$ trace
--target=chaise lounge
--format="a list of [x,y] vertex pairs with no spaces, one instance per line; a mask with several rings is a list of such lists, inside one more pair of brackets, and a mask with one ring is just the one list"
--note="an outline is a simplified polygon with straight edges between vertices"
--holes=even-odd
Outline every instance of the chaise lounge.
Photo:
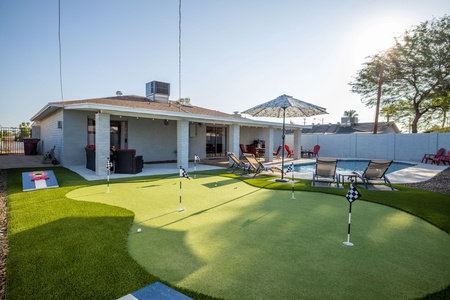
[[383,179],[385,183],[389,185],[392,190],[394,190],[390,181],[385,175],[388,169],[392,163],[392,160],[371,160],[366,168],[362,174],[361,174],[357,172],[352,172],[356,175],[362,180],[366,189],[368,189],[368,186],[369,180],[376,180]]
[[336,182],[336,186],[339,187],[339,177],[338,177],[336,172],[337,164],[337,159],[331,158],[321,158],[317,157],[316,159],[316,163],[315,170],[313,173],[313,179],[312,186],[315,186],[319,178],[331,178],[332,182]]

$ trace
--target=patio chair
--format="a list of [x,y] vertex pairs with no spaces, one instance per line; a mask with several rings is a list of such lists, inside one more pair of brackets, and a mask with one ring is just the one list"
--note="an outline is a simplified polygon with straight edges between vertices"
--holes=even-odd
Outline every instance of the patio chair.
[[336,182],[336,186],[339,187],[339,177],[338,177],[336,172],[337,164],[337,159],[331,158],[320,158],[316,157],[316,163],[315,170],[313,173],[313,180],[312,185],[315,186],[316,180],[317,182],[320,177],[325,178],[331,178],[334,180],[331,182]]
[[244,154],[244,157],[247,161],[249,166],[246,171],[242,175],[249,172],[250,171],[254,171],[255,173],[253,177],[253,178],[257,176],[260,173],[264,171],[272,171],[273,174],[275,170],[276,171],[281,172],[283,171],[279,168],[275,167],[265,167],[261,162],[256,160],[255,156],[252,154]]
[[279,145],[276,151],[273,152],[273,156],[276,156],[278,158],[280,154],[281,148],[282,150],[282,145]]
[[425,163],[428,163],[428,160],[432,160],[433,162],[433,159],[437,159],[438,158],[444,154],[445,150],[444,148],[440,148],[436,153],[437,154],[425,154],[423,157],[421,162],[424,163],[425,160]]
[[389,168],[392,163],[392,160],[371,160],[366,168],[362,174],[361,174],[357,172],[352,172],[355,174],[362,180],[366,189],[368,188],[367,183],[368,185],[370,179],[371,180],[383,179],[385,183],[389,184],[390,188],[394,190],[390,181],[385,175],[385,174]]
[[239,169],[243,169],[244,173],[248,165],[245,164],[244,161],[240,160],[231,152],[227,152],[228,157],[232,160],[232,161],[231,165],[227,168],[226,172],[229,172],[227,171],[231,170],[233,174],[235,171]]
[[431,164],[435,163],[436,165],[440,165],[441,162],[443,162],[445,166],[446,162],[449,162],[450,154],[450,150],[449,150],[447,155],[435,156],[431,158]]
[[312,157],[316,157],[320,156],[318,154],[320,149],[320,145],[315,145],[313,149],[312,156]]
[[243,145],[245,144],[240,144],[241,156],[240,155],[241,159],[242,159],[244,155],[244,153],[248,153],[245,146]]
[[291,150],[289,146],[286,144],[285,143],[286,157],[293,157],[294,155],[294,150]]
[[448,162],[450,166],[450,149],[448,153],[448,154],[444,156],[443,155],[437,163],[438,166],[441,163],[439,162],[443,162],[443,163],[445,166]]
[[136,174],[142,172],[143,164],[143,156],[136,156],[136,149],[119,149],[115,151],[115,173],[128,174]]
[[256,157],[258,157],[258,153],[256,149],[256,146],[252,144],[248,144],[250,145],[246,145],[246,151],[247,149],[246,153],[248,154],[252,154]]

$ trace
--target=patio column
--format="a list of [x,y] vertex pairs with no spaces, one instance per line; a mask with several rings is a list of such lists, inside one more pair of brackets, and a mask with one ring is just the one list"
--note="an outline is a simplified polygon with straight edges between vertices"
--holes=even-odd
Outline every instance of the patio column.
[[298,159],[301,158],[301,129],[294,129],[294,159]]
[[267,162],[271,162],[273,161],[274,137],[274,129],[272,128],[268,128],[264,130],[265,150],[265,161]]
[[106,165],[107,159],[110,155],[110,114],[102,113],[96,113],[95,118],[95,154],[96,165],[95,166],[96,170],[96,174],[100,176],[106,176],[107,172]]
[[187,170],[188,166],[189,158],[189,122],[185,120],[181,120],[177,121],[177,160],[178,168],[181,166]]
[[233,153],[238,157],[239,157],[240,150],[239,146],[240,136],[240,126],[236,124],[233,124],[229,126],[229,151]]

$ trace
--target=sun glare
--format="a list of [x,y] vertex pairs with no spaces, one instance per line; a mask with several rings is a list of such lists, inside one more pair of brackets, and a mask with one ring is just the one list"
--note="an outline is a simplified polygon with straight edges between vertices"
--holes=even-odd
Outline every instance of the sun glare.
[[362,26],[358,32],[358,36],[355,40],[353,52],[354,51],[355,58],[360,59],[377,53],[378,52],[386,50],[395,44],[394,38],[400,36],[408,27],[407,23],[399,20],[378,20],[366,24],[366,26]]

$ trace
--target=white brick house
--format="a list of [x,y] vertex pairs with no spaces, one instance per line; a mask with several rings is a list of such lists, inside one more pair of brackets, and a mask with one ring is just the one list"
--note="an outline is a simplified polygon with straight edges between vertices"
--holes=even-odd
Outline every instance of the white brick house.
[[[255,140],[265,140],[266,150],[265,157],[266,161],[273,161],[273,151],[281,142],[282,120],[278,123],[254,120],[242,117],[237,114],[229,114],[188,104],[183,104],[158,95],[147,94],[147,97],[139,96],[118,96],[102,98],[55,102],[48,103],[30,120],[34,122],[34,136],[41,139],[41,152],[44,153],[56,145],[55,153],[62,165],[82,165],[86,163],[85,147],[90,144],[96,144],[96,174],[106,175],[105,161],[109,154],[110,144],[120,149],[136,149],[137,154],[142,155],[145,162],[153,162],[176,161],[178,165],[186,165],[196,154],[201,158],[215,156],[224,157],[228,151],[240,153],[239,144],[251,144]],[[286,128],[294,131],[294,144],[290,145],[296,153],[300,153],[300,139],[301,125],[286,124]]]

